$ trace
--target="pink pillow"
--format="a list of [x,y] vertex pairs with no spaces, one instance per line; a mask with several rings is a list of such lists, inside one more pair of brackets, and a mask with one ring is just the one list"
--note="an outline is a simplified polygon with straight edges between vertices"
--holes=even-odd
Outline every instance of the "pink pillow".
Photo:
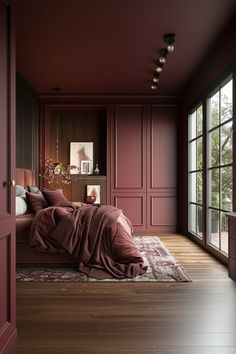
[[60,206],[65,205],[69,203],[65,196],[63,195],[62,190],[58,190],[58,189],[56,190],[42,190],[43,195],[47,201],[50,207],[51,206]]
[[29,204],[31,210],[35,213],[40,210],[44,208],[43,201],[43,197],[41,193],[34,193],[26,192],[26,197]]

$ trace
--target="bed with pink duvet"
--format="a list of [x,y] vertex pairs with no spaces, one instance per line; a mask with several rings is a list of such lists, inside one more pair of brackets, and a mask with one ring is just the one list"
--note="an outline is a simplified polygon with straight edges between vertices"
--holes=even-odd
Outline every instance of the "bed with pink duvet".
[[[86,204],[79,202],[69,202],[59,190],[44,190],[40,191],[37,187],[33,188],[34,184],[34,176],[32,170],[17,169],[17,184],[23,187],[26,191],[24,196],[27,206],[27,211],[22,215],[16,215],[16,222],[17,256],[17,263],[48,263],[52,264],[57,263],[74,263],[78,270],[90,276],[98,279],[111,278],[121,279],[126,277],[131,278],[145,273],[146,271],[140,252],[132,237],[132,226],[129,220],[120,209],[110,205],[96,205]],[[29,180],[24,179],[27,175]],[[24,178],[21,176],[23,172]]]

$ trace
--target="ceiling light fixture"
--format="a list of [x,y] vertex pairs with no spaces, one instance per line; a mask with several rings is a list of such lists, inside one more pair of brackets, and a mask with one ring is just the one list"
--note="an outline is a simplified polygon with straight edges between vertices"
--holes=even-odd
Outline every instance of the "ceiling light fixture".
[[158,65],[155,70],[157,73],[161,73],[162,71],[162,66],[160,65]]
[[161,49],[160,53],[160,57],[158,59],[156,63],[154,75],[152,80],[151,89],[154,90],[157,88],[157,84],[159,81],[160,74],[163,70],[163,66],[166,62],[168,54],[173,52],[175,48],[174,45],[175,39],[175,35],[174,33],[171,33],[164,35],[164,42],[166,45],[166,47]]
[[167,45],[167,47],[166,48],[169,53],[173,52],[174,50],[175,34],[171,33],[172,34],[166,34],[164,37],[164,41]]
[[160,63],[164,64],[166,61],[168,53],[168,50],[166,49],[162,49],[160,54],[159,61]]

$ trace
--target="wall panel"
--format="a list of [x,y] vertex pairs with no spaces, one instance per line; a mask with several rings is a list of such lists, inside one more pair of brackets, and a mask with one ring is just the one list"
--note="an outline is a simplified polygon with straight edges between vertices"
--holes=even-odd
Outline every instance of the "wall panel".
[[119,193],[117,196],[117,194],[113,196],[112,197],[114,205],[115,206],[121,209],[122,209],[125,214],[129,218],[133,225],[136,230],[142,229],[142,230],[146,228],[146,194],[144,193],[142,194],[138,193],[140,194],[122,193],[124,194]]
[[141,105],[118,105],[116,108],[116,113],[114,123],[114,132],[113,130],[114,138],[113,163],[114,182],[113,187],[116,190],[134,190],[145,191],[146,176],[145,173],[146,159],[145,142],[146,136],[145,132],[146,128],[143,113],[143,109]]
[[27,83],[19,74],[17,74],[16,101],[16,166],[22,168],[33,169],[37,178],[39,151],[39,124],[38,101],[35,93],[31,87]]
[[166,197],[155,195],[148,195],[147,204],[148,225],[148,229],[151,229],[163,231],[167,231],[171,232],[176,231],[176,197]]
[[[112,169],[111,193],[113,197],[112,203],[119,205],[126,211],[126,215],[132,220],[135,230],[151,230],[174,231],[176,228],[176,187],[177,165],[176,112],[176,105],[166,104],[168,105],[117,105],[113,123],[112,135],[114,138],[111,142],[112,159],[111,163]],[[142,191],[142,197],[139,196]]]
[[160,188],[176,188],[176,178],[177,158],[176,125],[176,106],[152,106],[150,121],[148,139],[149,157],[147,174],[148,176],[148,190]]

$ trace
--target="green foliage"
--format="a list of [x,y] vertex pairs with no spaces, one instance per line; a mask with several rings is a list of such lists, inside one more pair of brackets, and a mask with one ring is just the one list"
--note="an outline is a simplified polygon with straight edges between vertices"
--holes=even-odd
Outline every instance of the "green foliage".
[[[233,128],[232,123],[232,102],[231,97],[229,97],[221,91],[221,96],[220,98],[219,90],[210,100],[210,112],[209,137],[209,163],[211,168],[210,179],[210,188],[211,206],[221,209],[232,211],[232,166],[224,167],[223,166],[232,163],[232,158],[233,136],[232,132]],[[196,167],[197,170],[202,170],[203,166],[203,141],[202,137],[196,138],[196,152],[197,156]],[[194,115],[192,123],[196,125],[196,136],[202,134],[203,123],[202,106],[200,106],[196,111],[196,115]],[[203,185],[202,172],[198,171],[197,174],[197,202],[202,205],[202,193]],[[225,124],[220,125],[225,122]]]

